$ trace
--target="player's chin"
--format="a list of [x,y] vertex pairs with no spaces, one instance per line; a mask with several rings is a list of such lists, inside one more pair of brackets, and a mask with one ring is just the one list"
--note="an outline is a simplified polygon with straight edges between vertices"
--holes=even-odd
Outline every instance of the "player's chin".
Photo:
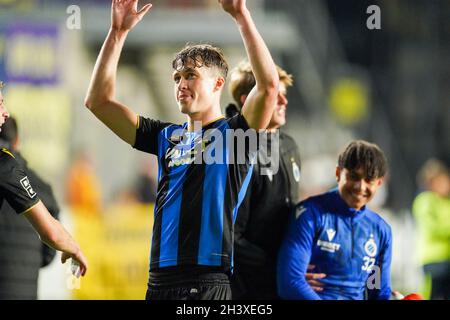
[[188,115],[192,113],[192,111],[190,105],[188,105],[183,103],[179,103],[179,109],[181,113]]

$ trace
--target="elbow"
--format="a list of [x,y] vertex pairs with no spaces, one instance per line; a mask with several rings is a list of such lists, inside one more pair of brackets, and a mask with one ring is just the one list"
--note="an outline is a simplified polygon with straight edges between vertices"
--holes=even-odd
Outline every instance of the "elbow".
[[272,79],[265,84],[264,87],[264,94],[266,97],[276,99],[279,89],[279,80],[278,75],[277,77]]
[[278,96],[279,90],[279,82],[278,78],[263,84],[265,85],[258,86],[259,95],[266,101],[266,105],[269,105],[274,107]]
[[85,107],[91,111],[91,112],[95,113],[96,109],[97,110],[108,103],[109,99],[104,98],[100,98],[91,96],[88,95],[85,99],[84,103]]
[[98,99],[92,96],[88,95],[85,99],[84,103],[85,107],[91,111],[92,111],[100,104]]
[[92,110],[94,105],[94,103],[93,99],[89,98],[91,97],[86,97],[84,103],[84,105],[87,109]]

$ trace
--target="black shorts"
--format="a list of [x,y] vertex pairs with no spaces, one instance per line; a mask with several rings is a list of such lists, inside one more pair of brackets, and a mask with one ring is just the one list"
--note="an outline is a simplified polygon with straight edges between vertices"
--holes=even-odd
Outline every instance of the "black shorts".
[[192,270],[186,271],[178,270],[174,271],[161,273],[162,272],[155,273],[153,271],[150,275],[146,296],[146,300],[231,300],[231,288],[228,274],[224,272],[212,272],[204,271],[197,273]]

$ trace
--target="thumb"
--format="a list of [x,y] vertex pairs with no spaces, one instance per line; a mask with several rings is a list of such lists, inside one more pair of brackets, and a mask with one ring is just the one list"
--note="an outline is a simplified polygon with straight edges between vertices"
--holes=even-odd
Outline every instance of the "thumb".
[[152,4],[148,3],[150,4],[147,4],[141,8],[141,10],[137,12],[137,14],[141,20],[145,14],[151,9],[152,5]]
[[61,256],[61,263],[62,263],[64,264],[69,257],[67,254],[68,253],[63,252]]

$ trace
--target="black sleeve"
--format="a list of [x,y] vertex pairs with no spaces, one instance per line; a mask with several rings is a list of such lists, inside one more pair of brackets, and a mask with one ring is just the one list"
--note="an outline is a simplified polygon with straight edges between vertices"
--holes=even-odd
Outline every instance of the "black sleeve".
[[160,121],[147,118],[140,116],[139,121],[138,127],[136,130],[136,140],[133,148],[142,151],[156,155],[158,155],[158,137],[162,129],[172,124],[170,123],[165,123]]
[[[232,117],[227,119],[228,124],[230,128],[234,131],[233,141],[228,141],[234,149],[233,156],[234,156],[233,163],[239,164],[236,168],[244,169],[245,172],[247,164],[255,164],[258,158],[256,158],[259,145],[259,136],[256,130],[250,128],[246,120],[241,113]],[[244,135],[244,142],[240,139]],[[243,168],[239,167],[244,164]],[[240,132],[241,129],[244,132]]]
[[229,125],[231,129],[241,129],[246,130],[250,129],[250,128],[246,120],[242,114],[238,114],[228,119]]
[[2,151],[0,162],[0,191],[4,198],[17,213],[23,213],[38,203],[40,199],[37,195],[27,175],[24,170],[14,158],[8,154],[6,154]]
[[[55,219],[59,219],[59,215],[60,209],[57,202],[52,190],[51,186],[45,182],[32,170],[28,169],[27,171],[31,182],[36,189],[39,194],[40,198],[50,213]],[[41,249],[42,255],[41,268],[49,265],[54,258],[57,251],[43,243]]]

